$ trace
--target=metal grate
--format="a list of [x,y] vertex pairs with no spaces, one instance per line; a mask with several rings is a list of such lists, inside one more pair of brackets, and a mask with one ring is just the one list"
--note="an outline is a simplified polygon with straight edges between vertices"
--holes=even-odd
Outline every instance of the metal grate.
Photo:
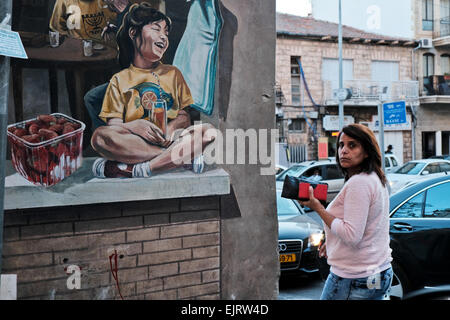
[[290,155],[289,162],[294,163],[299,163],[307,160],[307,149],[306,145],[289,145],[289,153]]
[[280,263],[280,269],[282,270],[286,270],[297,269],[300,265],[303,248],[303,241],[299,239],[297,240],[283,240],[279,241],[279,247],[280,249],[280,245],[286,245],[286,249],[283,251],[279,250],[280,255],[281,254],[288,254],[295,253],[296,255],[296,261],[294,262]]

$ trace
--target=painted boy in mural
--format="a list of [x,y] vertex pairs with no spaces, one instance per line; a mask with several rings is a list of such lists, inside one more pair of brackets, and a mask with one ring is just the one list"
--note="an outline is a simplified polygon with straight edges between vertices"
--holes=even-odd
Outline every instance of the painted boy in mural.
[[91,40],[99,42],[104,42],[115,47],[115,37],[114,35],[121,23],[123,16],[128,10],[130,3],[135,2],[131,0],[56,0],[49,26],[51,30],[58,31],[61,35],[65,35],[76,39]]
[[57,0],[54,7],[52,16],[50,20],[50,29],[61,32],[60,34],[69,36],[78,39],[89,39],[101,41],[103,29],[107,26],[108,21],[116,20],[117,14],[104,1],[90,0]]
[[[126,68],[112,77],[107,89],[99,117],[108,124],[95,129],[91,142],[92,146],[102,157],[96,160],[93,166],[94,175],[98,177],[148,177],[156,172],[171,169],[192,162],[194,172],[200,173],[203,169],[203,159],[201,152],[213,139],[205,138],[205,132],[213,127],[208,124],[190,126],[190,114],[183,109],[194,103],[189,89],[180,71],[174,66],[162,64],[161,60],[169,45],[168,36],[171,26],[171,19],[144,2],[132,5],[125,15],[117,36],[119,51],[119,63]],[[168,123],[166,127],[160,123],[149,121],[156,101],[162,102],[165,106]]]

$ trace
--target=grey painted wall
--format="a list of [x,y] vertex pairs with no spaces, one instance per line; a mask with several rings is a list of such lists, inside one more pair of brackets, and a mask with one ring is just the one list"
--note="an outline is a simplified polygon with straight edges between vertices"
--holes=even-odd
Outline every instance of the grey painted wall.
[[[269,130],[275,127],[275,106],[273,92],[275,73],[275,0],[222,0],[222,11],[224,18],[224,27],[221,37],[221,44],[219,54],[219,93],[216,97],[215,112],[214,117],[219,116],[218,126],[222,132],[231,128],[241,128],[245,130],[252,128]],[[226,165],[222,166],[231,174],[231,182],[235,191],[241,212],[241,217],[224,220],[222,224],[222,299],[276,299],[278,294],[278,280],[279,266],[277,250],[278,228],[276,212],[275,183],[274,176],[260,176],[260,165]]]
[[[276,41],[275,22],[275,0],[221,0],[224,24],[221,36],[214,114],[204,119],[215,124],[223,133],[227,129],[268,129],[275,128],[275,105],[273,91],[275,79],[275,45]],[[276,212],[275,179],[273,175],[263,177],[260,173],[261,165],[222,165],[231,176],[231,180],[241,211],[241,217],[225,219],[222,224],[222,299],[276,299],[278,294],[278,284],[279,266],[277,249],[278,227]],[[40,113],[49,112],[48,76],[45,70],[34,70],[24,69],[24,87],[33,88],[24,93],[24,119],[28,119]],[[58,75],[60,112],[70,114],[67,103],[67,90],[65,86],[64,73],[60,71]],[[8,123],[14,123],[14,105],[10,94]],[[272,161],[276,161],[273,154]]]

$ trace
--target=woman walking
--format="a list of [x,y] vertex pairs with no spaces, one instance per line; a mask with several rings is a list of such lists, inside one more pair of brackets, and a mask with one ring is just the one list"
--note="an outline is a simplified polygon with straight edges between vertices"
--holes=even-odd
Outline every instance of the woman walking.
[[327,261],[330,266],[330,273],[325,283],[321,298],[323,300],[382,300],[388,298],[393,274],[391,263],[392,259],[391,255],[389,229],[389,197],[386,178],[381,168],[381,153],[373,132],[365,126],[357,124],[353,124],[343,128],[338,137],[336,160],[338,165],[344,173],[345,179],[345,185],[333,201],[325,209],[319,201],[313,197],[313,191],[310,187],[310,200],[300,203],[316,211],[320,216],[324,223],[326,242],[320,249],[319,255],[327,257]]

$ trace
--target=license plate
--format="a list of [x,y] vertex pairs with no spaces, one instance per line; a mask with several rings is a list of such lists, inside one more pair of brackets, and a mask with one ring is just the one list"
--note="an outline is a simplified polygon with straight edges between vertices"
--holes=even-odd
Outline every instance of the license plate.
[[281,264],[282,263],[296,262],[296,254],[280,254],[279,259]]

